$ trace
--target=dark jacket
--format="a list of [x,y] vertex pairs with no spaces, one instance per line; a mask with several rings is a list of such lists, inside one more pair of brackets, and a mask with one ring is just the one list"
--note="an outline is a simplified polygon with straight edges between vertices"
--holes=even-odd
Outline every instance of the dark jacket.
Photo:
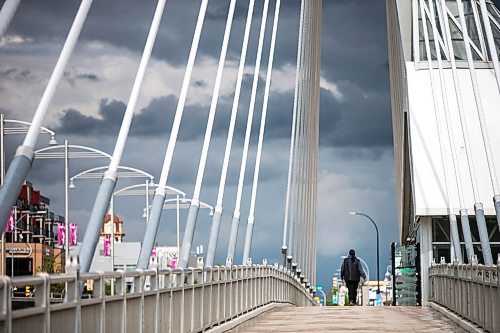
[[360,261],[354,256],[350,256],[346,258],[345,258],[342,265],[341,270],[341,279],[347,281],[354,281],[359,282],[361,276],[366,279],[366,276],[362,268]]

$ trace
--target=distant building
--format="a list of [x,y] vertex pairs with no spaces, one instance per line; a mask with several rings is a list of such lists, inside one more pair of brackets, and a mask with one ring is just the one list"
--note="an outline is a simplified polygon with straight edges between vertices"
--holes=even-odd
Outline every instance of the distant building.
[[[125,237],[125,233],[123,231],[123,220],[122,220],[116,215],[114,215],[114,222],[115,232],[114,230],[115,243],[120,243],[122,242],[124,237]],[[104,242],[104,238],[107,236],[111,237],[112,235],[111,214],[106,214],[104,221],[102,229],[101,227],[99,242],[102,243]]]
[[152,255],[150,259],[150,267],[157,267],[160,269],[173,268],[177,268],[177,260],[179,255],[177,247],[158,246],[155,247]]
[[57,227],[59,223],[64,223],[64,218],[55,214],[50,211],[50,199],[42,195],[39,190],[35,190],[30,182],[25,182],[19,194],[16,204],[12,209],[11,218],[5,231],[2,231],[2,247],[1,274],[10,276],[33,275],[39,272],[45,271],[50,272],[60,272],[64,271],[65,259],[63,246],[57,245]]

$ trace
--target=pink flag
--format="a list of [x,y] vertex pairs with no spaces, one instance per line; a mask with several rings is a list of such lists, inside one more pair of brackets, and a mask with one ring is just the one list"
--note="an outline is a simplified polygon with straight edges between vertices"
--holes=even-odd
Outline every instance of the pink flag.
[[104,239],[104,244],[103,248],[104,256],[111,256],[111,245],[110,236],[108,235],[106,235]]
[[65,225],[62,223],[58,223],[57,230],[57,242],[59,246],[61,246],[65,244]]
[[78,233],[78,225],[75,223],[71,223],[69,229],[69,245],[72,246],[77,245]]
[[172,269],[176,269],[177,263],[177,258],[175,257],[174,256],[171,260],[171,267]]
[[14,228],[14,215],[15,211],[13,210],[12,210],[9,218],[5,227],[5,232],[12,232]]

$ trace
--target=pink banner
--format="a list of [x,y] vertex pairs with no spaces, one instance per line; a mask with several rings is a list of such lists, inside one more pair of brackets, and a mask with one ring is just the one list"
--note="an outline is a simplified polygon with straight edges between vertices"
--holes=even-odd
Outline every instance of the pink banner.
[[78,233],[78,225],[75,223],[71,223],[69,227],[69,245],[72,246],[77,245]]
[[106,235],[104,239],[103,254],[105,256],[111,256],[111,245],[110,236],[108,235]]
[[156,249],[155,246],[152,250],[151,256],[154,257],[158,256],[157,255]]
[[63,246],[65,243],[65,225],[62,223],[58,223],[57,228],[57,242],[59,246]]
[[6,225],[5,226],[5,232],[12,232],[14,229],[14,214],[15,212],[16,211],[12,210],[9,218]]
[[174,256],[171,260],[171,267],[172,269],[176,269],[177,265],[177,258],[175,257]]

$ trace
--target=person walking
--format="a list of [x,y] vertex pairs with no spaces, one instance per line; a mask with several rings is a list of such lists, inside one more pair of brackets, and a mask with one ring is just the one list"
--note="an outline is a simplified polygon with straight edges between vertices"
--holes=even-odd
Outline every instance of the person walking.
[[361,278],[363,279],[363,283],[366,279],[366,276],[362,268],[361,264],[359,260],[355,255],[355,249],[350,249],[348,257],[344,259],[341,269],[341,278],[345,283],[348,289],[349,299],[349,305],[354,305],[356,302],[357,289]]

